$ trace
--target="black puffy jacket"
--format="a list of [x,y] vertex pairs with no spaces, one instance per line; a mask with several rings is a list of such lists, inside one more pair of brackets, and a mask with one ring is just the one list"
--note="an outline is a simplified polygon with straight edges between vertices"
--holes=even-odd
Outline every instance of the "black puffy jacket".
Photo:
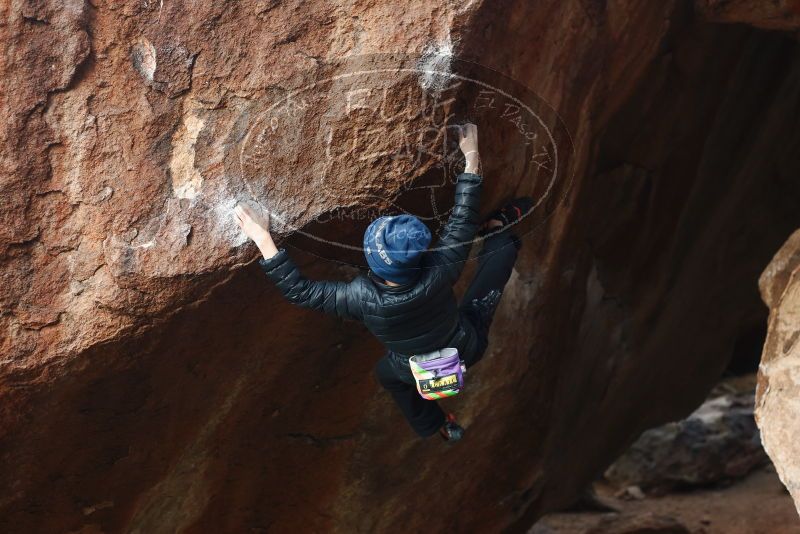
[[461,319],[452,287],[461,273],[479,223],[479,203],[482,184],[482,176],[471,173],[462,173],[457,177],[454,208],[433,249],[426,251],[421,259],[419,276],[415,281],[396,287],[389,286],[370,271],[366,274],[361,274],[350,282],[326,281],[313,281],[303,277],[284,249],[270,259],[260,258],[259,263],[269,277],[288,300],[298,305],[324,311],[346,319],[360,320],[388,349],[400,355],[408,356],[454,346],[464,357],[477,349],[476,333],[470,322]]

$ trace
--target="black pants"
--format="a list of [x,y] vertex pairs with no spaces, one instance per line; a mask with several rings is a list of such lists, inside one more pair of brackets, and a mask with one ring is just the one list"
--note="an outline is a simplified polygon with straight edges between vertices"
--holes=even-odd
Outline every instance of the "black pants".
[[[477,332],[479,349],[476,353],[465,359],[465,364],[468,368],[480,360],[488,344],[488,334],[489,324],[472,306],[472,300],[484,297],[492,290],[502,291],[509,279],[517,256],[516,238],[505,231],[486,239],[478,259],[479,263],[476,273],[461,302],[460,311],[463,320],[470,322]],[[437,402],[422,398],[417,391],[411,373],[399,373],[397,369],[390,361],[388,355],[384,355],[376,364],[375,371],[380,384],[389,392],[412,427],[419,436],[426,437],[436,433],[446,420],[445,414]]]

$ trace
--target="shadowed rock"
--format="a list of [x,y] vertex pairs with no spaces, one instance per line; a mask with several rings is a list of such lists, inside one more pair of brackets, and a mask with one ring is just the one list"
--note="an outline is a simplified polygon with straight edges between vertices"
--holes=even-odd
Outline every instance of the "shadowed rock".
[[[644,429],[686,416],[701,402],[726,366],[736,337],[766,317],[754,282],[776,249],[797,226],[800,60],[794,35],[706,21],[689,2],[592,2],[581,0],[437,2],[327,1],[155,2],[40,1],[4,6],[0,162],[0,532],[130,532],[483,531],[527,528],[543,513],[567,504]],[[521,258],[495,318],[492,343],[466,394],[449,404],[468,428],[467,439],[448,450],[435,441],[417,441],[373,378],[371,368],[383,351],[363,328],[297,309],[282,300],[254,265],[256,249],[244,241],[229,212],[237,201],[254,198],[286,216],[280,236],[309,277],[348,279],[358,267],[321,260],[320,242],[304,243],[302,232],[345,240],[360,237],[353,214],[380,212],[396,205],[430,213],[433,225],[452,203],[432,150],[386,152],[399,132],[429,132],[418,103],[408,103],[424,86],[444,92],[438,76],[399,71],[360,88],[389,91],[389,126],[374,119],[381,110],[349,105],[346,57],[396,52],[410,65],[446,69],[471,60],[508,77],[554,109],[544,126],[563,124],[572,137],[563,180],[543,202],[536,228],[525,236]],[[549,158],[511,105],[478,115],[486,188],[483,213],[523,191],[544,195]],[[481,100],[478,88],[448,88],[455,100],[436,109],[467,116]],[[278,101],[293,115],[292,127],[280,128],[268,113]],[[321,81],[314,99],[287,101],[293,90]],[[446,125],[420,144],[441,148]]]

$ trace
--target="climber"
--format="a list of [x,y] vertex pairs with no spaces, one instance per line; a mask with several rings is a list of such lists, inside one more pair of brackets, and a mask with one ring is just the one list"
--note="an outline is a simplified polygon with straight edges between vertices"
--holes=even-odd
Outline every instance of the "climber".
[[[448,347],[456,348],[467,369],[481,359],[487,347],[489,326],[503,290],[511,274],[521,242],[510,230],[533,206],[532,199],[526,197],[515,200],[493,214],[479,227],[479,200],[482,184],[476,125],[469,123],[459,128],[459,146],[466,160],[465,171],[458,176],[455,189],[455,205],[435,247],[427,251],[431,238],[430,230],[417,218],[408,214],[380,217],[371,223],[364,235],[364,252],[370,269],[350,282],[308,280],[302,276],[284,248],[278,249],[271,238],[268,217],[264,220],[248,205],[241,203],[233,209],[237,222],[246,235],[254,241],[262,253],[259,264],[284,296],[293,303],[362,322],[382,343],[387,350],[374,368],[379,382],[392,396],[414,430],[422,438],[438,433],[447,441],[459,441],[465,432],[452,414],[446,414],[435,400],[426,400],[416,388],[409,362],[410,357]],[[476,273],[459,306],[452,289],[462,270],[477,232],[484,240]]]

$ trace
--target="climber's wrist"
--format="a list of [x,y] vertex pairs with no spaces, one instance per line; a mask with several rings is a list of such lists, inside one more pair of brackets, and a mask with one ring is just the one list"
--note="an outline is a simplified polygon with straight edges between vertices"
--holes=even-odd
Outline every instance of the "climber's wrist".
[[477,150],[473,150],[465,153],[466,164],[464,172],[469,173],[480,174],[480,158],[479,154]]
[[279,252],[270,234],[268,233],[256,242],[257,247],[261,251],[262,255],[265,259],[270,259],[275,256]]

